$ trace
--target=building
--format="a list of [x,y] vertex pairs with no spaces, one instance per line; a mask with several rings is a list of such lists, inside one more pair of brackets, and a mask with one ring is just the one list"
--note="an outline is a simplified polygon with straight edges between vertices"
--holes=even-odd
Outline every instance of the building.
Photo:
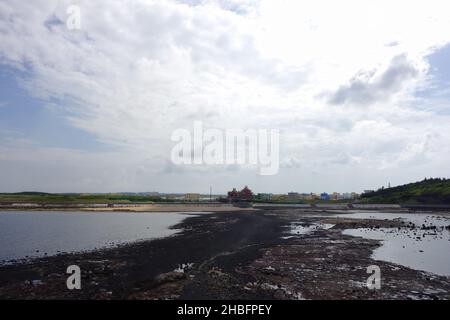
[[260,200],[261,201],[270,201],[272,200],[272,196],[274,196],[270,193],[259,193],[256,195],[256,199]]
[[339,200],[341,196],[340,193],[336,192],[334,192],[330,195],[330,199],[333,200]]
[[320,194],[320,199],[323,200],[330,200],[330,195],[327,193],[325,192]]
[[184,200],[187,201],[196,202],[200,201],[200,194],[196,193],[186,193],[184,196]]
[[233,190],[229,192],[228,193],[228,200],[233,201],[249,201],[253,200],[254,195],[252,191],[247,187],[249,186],[245,186],[241,191],[237,191],[236,188],[233,188]]
[[242,200],[253,200],[253,196],[254,196],[253,192],[246,186],[239,192],[239,198]]
[[288,196],[288,200],[291,201],[297,201],[301,199],[301,197],[299,193],[295,192],[289,192],[287,196]]
[[310,193],[305,195],[305,200],[314,200],[314,198],[313,193]]
[[234,200],[238,198],[239,192],[235,189],[237,188],[233,188],[233,190],[228,192],[228,199],[230,200]]
[[315,193],[310,193],[306,198],[306,200],[318,200],[320,199],[320,195],[319,195]]
[[355,197],[354,193],[344,193],[341,195],[341,199],[346,200],[350,200],[355,199]]
[[310,198],[310,194],[305,193],[301,193],[299,196],[300,200],[308,200]]
[[174,201],[177,200],[177,196],[174,194],[167,194],[165,197],[166,200]]
[[272,200],[274,201],[285,202],[283,201],[288,201],[288,195],[284,194],[276,194],[272,196]]

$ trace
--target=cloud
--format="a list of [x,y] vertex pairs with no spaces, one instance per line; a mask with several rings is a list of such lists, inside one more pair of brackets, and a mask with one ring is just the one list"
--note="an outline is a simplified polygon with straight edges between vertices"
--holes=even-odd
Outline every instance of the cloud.
[[392,97],[401,92],[404,87],[416,80],[421,73],[419,67],[415,66],[413,62],[408,60],[406,55],[400,55],[394,57],[386,70],[380,71],[376,70],[368,71],[361,71],[351,79],[349,84],[341,86],[337,91],[330,95],[329,99],[329,103],[336,105],[352,104],[362,106],[368,106],[378,102],[388,102]]
[[194,6],[198,6],[213,5],[217,6],[225,10],[228,10],[241,15],[246,15],[254,13],[258,8],[261,1],[259,0],[178,0],[178,2]]
[[[0,1],[0,63],[16,69],[16,79],[34,98],[42,100],[61,110],[70,124],[95,136],[97,141],[112,148],[113,153],[39,149],[37,140],[32,147],[16,148],[9,146],[4,161],[10,159],[8,168],[14,168],[12,159],[19,155],[23,165],[39,151],[35,164],[26,170],[14,170],[24,186],[39,186],[47,180],[49,189],[58,190],[57,175],[47,174],[56,180],[43,179],[44,173],[52,171],[47,152],[61,160],[58,174],[82,163],[76,175],[67,176],[74,187],[91,189],[124,185],[129,188],[146,190],[149,185],[158,190],[158,185],[175,188],[199,186],[212,176],[220,178],[223,189],[234,180],[252,182],[262,188],[270,181],[281,188],[296,189],[314,179],[312,172],[333,176],[337,171],[350,174],[355,167],[365,170],[373,181],[379,181],[388,163],[406,171],[421,163],[415,155],[425,154],[430,171],[442,169],[440,159],[449,159],[447,151],[448,115],[436,114],[432,102],[415,100],[415,88],[426,89],[429,54],[450,41],[450,26],[445,1],[414,1],[408,4],[408,15],[404,15],[404,4],[381,1],[376,3],[359,1],[319,1],[312,3],[293,1],[164,1],[144,0],[78,1],[82,16],[81,30],[68,30],[65,25],[67,8],[73,1],[28,1]],[[254,172],[233,168],[174,168],[168,161],[172,144],[170,137],[174,129],[191,127],[197,120],[212,128],[273,128],[281,131],[281,160],[283,168],[296,171],[263,180]],[[344,189],[352,187],[341,176],[333,182],[335,186]],[[411,173],[398,173],[398,179],[411,180]],[[110,168],[107,175],[101,170],[103,163]],[[305,181],[294,178],[301,175]]]

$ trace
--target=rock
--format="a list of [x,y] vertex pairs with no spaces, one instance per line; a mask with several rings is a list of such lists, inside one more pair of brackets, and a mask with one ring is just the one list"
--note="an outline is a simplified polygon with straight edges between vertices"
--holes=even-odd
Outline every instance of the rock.
[[285,292],[282,290],[276,290],[273,296],[274,296],[275,299],[282,300],[286,300],[287,298]]
[[221,277],[226,275],[220,268],[214,267],[208,271],[208,274],[213,277]]
[[186,278],[186,274],[181,272],[167,272],[169,273],[165,273],[158,275],[155,279],[155,281],[159,284],[160,284],[177,281],[181,280]]
[[30,283],[34,286],[38,286],[43,284],[42,280],[31,280]]

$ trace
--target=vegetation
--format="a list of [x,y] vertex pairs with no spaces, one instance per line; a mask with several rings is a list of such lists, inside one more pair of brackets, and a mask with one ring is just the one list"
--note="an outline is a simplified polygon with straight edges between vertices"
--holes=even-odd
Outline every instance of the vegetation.
[[71,204],[77,203],[84,204],[107,203],[149,203],[165,201],[165,202],[170,201],[160,197],[154,196],[129,195],[115,194],[55,194],[36,192],[23,192],[21,193],[6,193],[0,194],[0,203],[64,203]]
[[450,204],[450,179],[432,178],[430,179],[425,179],[422,181],[399,186],[390,188],[383,188],[373,192],[361,195],[362,201],[367,203],[412,204]]
[[[432,178],[417,182],[390,188],[382,188],[376,191],[370,193],[362,194],[360,202],[364,203],[409,204],[450,204],[450,179]],[[37,192],[23,192],[19,193],[0,193],[0,203],[28,203],[51,204],[85,204],[108,203],[143,203],[166,202],[173,202],[177,200],[166,199],[162,197],[138,194],[57,194]],[[327,200],[270,201],[259,199],[248,190],[240,200],[253,198],[253,202],[302,204],[317,203],[347,203],[349,200],[339,200],[337,201]],[[224,202],[228,202],[228,199],[224,198],[218,200]]]

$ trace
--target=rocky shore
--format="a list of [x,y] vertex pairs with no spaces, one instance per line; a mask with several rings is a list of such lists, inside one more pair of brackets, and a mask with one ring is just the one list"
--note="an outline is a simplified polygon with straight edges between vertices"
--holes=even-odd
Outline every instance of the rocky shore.
[[[183,232],[167,238],[130,244],[114,248],[85,253],[63,254],[14,265],[0,266],[0,299],[450,299],[450,278],[412,269],[388,262],[376,261],[371,258],[373,250],[380,246],[380,242],[342,234],[343,229],[363,227],[400,229],[411,227],[400,222],[369,219],[355,221],[344,218],[336,218],[323,213],[292,209],[220,212],[190,217],[174,228],[183,228]],[[68,290],[66,284],[67,277],[66,270],[69,265],[78,265],[81,270],[81,290]],[[371,290],[366,287],[367,266],[376,265],[381,269],[381,290]],[[286,236],[286,231],[293,222],[307,227],[313,224],[326,226],[300,236]]]

